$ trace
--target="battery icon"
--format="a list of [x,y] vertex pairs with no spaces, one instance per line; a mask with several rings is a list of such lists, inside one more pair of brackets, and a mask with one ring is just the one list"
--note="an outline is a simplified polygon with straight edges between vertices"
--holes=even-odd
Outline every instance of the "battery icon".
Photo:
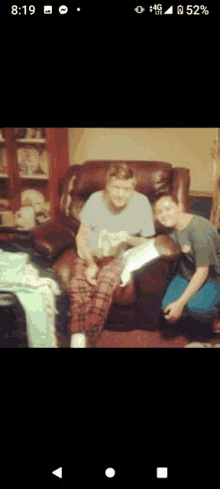
[[179,5],[177,8],[177,14],[180,15],[184,13],[184,9],[182,5]]

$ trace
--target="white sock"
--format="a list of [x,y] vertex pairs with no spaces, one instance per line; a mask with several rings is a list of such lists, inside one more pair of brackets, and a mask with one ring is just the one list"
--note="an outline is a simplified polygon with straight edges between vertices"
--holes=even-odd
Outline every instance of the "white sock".
[[86,336],[84,332],[82,333],[76,333],[71,335],[71,337],[70,348],[86,348]]

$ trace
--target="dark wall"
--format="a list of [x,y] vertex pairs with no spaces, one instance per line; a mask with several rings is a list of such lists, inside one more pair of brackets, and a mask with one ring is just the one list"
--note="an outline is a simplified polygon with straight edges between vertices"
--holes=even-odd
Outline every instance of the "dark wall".
[[210,219],[211,208],[212,204],[212,198],[210,197],[190,197],[189,200],[189,212],[199,215],[207,219]]

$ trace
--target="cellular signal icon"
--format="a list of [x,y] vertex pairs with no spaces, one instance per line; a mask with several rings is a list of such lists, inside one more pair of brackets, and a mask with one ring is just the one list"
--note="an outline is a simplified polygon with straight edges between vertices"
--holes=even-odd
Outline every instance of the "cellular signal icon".
[[167,14],[173,14],[173,6],[171,6],[165,13],[164,11],[164,15]]

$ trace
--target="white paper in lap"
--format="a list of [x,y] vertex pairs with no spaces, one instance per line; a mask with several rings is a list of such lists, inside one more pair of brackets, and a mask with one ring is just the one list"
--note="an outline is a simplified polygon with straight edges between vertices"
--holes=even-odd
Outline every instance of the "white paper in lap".
[[[32,265],[27,263],[29,259],[28,254],[8,253],[1,251],[0,256],[1,269],[0,270],[0,290],[10,291],[15,293],[24,308],[27,326],[28,341],[31,348],[54,348],[58,347],[55,326],[55,315],[57,312],[55,305],[55,295],[59,295],[61,292],[56,282],[49,278],[42,278],[38,276],[38,270]],[[17,265],[13,271],[13,264]]]
[[160,257],[161,255],[155,245],[155,239],[153,238],[147,242],[133,248],[123,253],[121,257],[121,263],[122,267],[121,280],[122,282],[121,287],[124,287],[131,280],[132,276],[132,271],[139,270],[144,264],[149,264],[156,258]]

